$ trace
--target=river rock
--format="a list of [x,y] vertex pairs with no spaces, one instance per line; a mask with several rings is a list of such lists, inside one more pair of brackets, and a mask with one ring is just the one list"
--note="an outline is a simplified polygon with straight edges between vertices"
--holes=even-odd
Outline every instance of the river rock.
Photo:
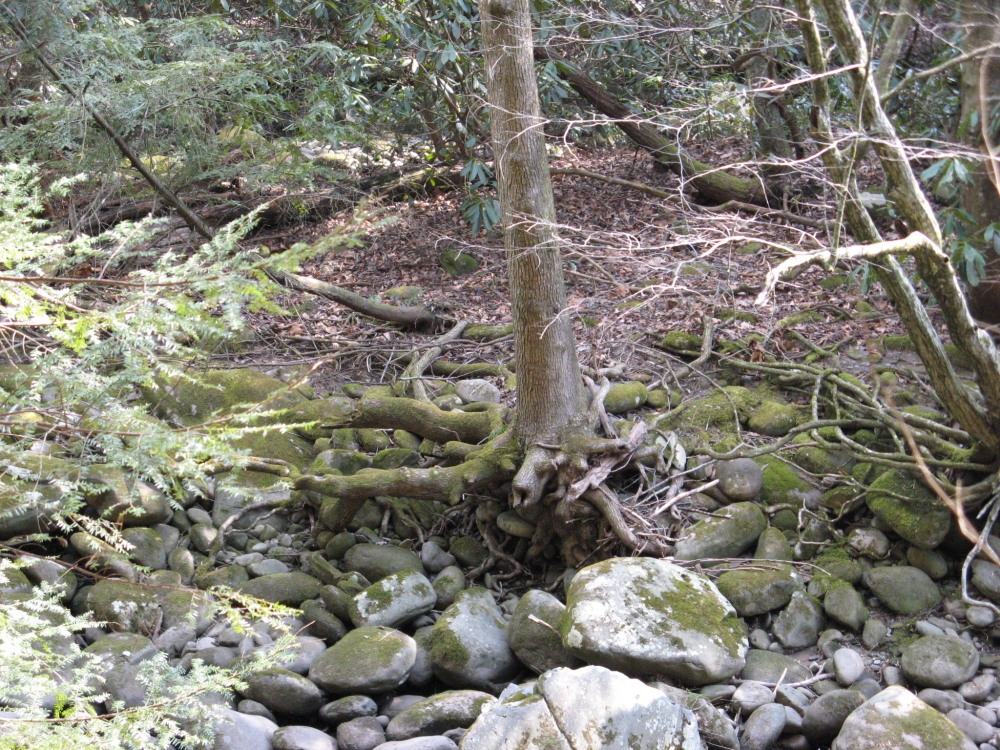
[[867,701],[848,716],[830,750],[885,750],[889,748],[918,748],[922,750],[975,750],[975,745],[965,737],[959,729],[943,715],[900,686],[891,686]]
[[319,717],[329,725],[335,726],[347,721],[365,716],[374,717],[378,711],[378,707],[374,700],[368,696],[356,695],[347,697],[325,704],[319,711]]
[[890,566],[874,568],[866,573],[865,583],[875,596],[888,608],[897,614],[908,615],[935,607],[941,600],[941,594],[936,584],[922,571],[912,566]]
[[560,750],[702,750],[697,720],[693,713],[659,691],[618,673],[594,665],[575,670],[560,668],[545,673],[529,688],[512,687],[502,695],[501,701],[486,708],[462,739],[462,750],[525,750],[532,747]]
[[741,750],[768,750],[779,737],[785,729],[786,721],[786,712],[785,707],[775,703],[768,703],[757,708],[750,716],[745,723],[741,739]]
[[360,573],[369,581],[374,583],[389,575],[407,570],[414,570],[423,574],[425,571],[419,557],[409,550],[389,545],[357,544],[345,552],[341,567],[344,571],[355,571]]
[[719,483],[718,488],[725,496],[734,501],[751,501],[756,499],[759,495],[763,485],[763,473],[759,465],[749,457],[717,462],[715,476]]
[[563,645],[559,631],[565,607],[557,598],[544,591],[533,589],[521,597],[508,624],[508,643],[520,661],[538,674],[559,667],[576,668],[584,665],[569,653]]
[[974,645],[963,639],[947,635],[927,635],[909,644],[902,650],[900,665],[906,678],[920,687],[943,689],[949,689],[957,687],[974,676],[979,665],[979,655]]
[[455,565],[456,559],[453,555],[441,549],[439,545],[433,541],[429,540],[422,545],[420,553],[420,559],[428,573],[435,575],[439,573],[449,566]]
[[334,694],[351,695],[355,694],[374,695],[393,690],[405,682],[416,658],[416,645],[412,638],[398,631],[380,627],[362,627],[350,632],[340,641],[324,651],[312,664],[308,676],[320,688]]
[[133,633],[152,633],[160,614],[160,607],[153,593],[148,589],[126,581],[109,579],[99,581],[90,591],[87,600],[87,608],[97,620],[107,622],[112,629]]
[[488,590],[478,587],[460,592],[451,606],[443,613],[433,627],[431,653],[434,672],[447,686],[459,688],[468,688],[497,692],[497,687],[513,678],[521,668],[508,643],[507,624]]
[[835,622],[856,632],[860,630],[869,618],[869,613],[859,592],[852,586],[846,583],[842,583],[829,589],[824,598],[823,605],[826,615]]
[[122,529],[122,537],[134,547],[129,552],[129,556],[138,564],[154,570],[161,570],[166,567],[167,553],[164,541],[158,532],[151,528],[143,527],[135,527]]
[[486,693],[470,690],[458,690],[440,693],[415,703],[392,718],[386,730],[385,736],[389,740],[404,740],[419,736],[440,735],[451,729],[468,728],[477,719],[484,708],[496,702],[494,697]]
[[816,644],[820,633],[825,625],[825,614],[821,603],[815,598],[798,590],[792,596],[789,604],[779,615],[773,626],[773,633],[783,647],[793,649],[802,649]]
[[434,578],[433,585],[436,596],[435,609],[442,611],[448,608],[454,601],[459,592],[466,588],[466,580],[463,571],[457,566],[448,566]]
[[340,724],[336,731],[338,747],[342,750],[371,750],[383,744],[386,740],[384,728],[381,722],[374,717],[365,716],[353,719]]
[[294,672],[281,669],[271,669],[254,675],[247,680],[247,687],[243,692],[244,696],[263,705],[276,714],[298,717],[313,716],[326,702],[325,694],[314,682]]
[[871,483],[866,502],[870,510],[885,524],[901,537],[915,546],[926,549],[935,549],[947,536],[952,520],[952,514],[933,492],[909,473],[901,470],[891,470],[884,473]]
[[699,686],[728,679],[742,669],[748,645],[746,628],[731,605],[708,578],[660,559],[648,558],[613,558],[585,568],[574,576],[567,593],[567,608],[562,625],[562,641],[569,653],[587,662],[634,674],[664,674],[686,685]]
[[807,708],[803,717],[803,733],[814,745],[827,746],[837,736],[848,716],[865,702],[865,696],[858,691],[837,689],[822,695]]
[[692,560],[736,557],[754,544],[767,526],[767,522],[762,511],[756,504],[742,501],[716,511],[716,517],[705,518],[683,532],[683,537],[676,545],[674,555],[677,560]]
[[349,606],[350,619],[356,627],[373,626],[398,627],[411,621],[421,614],[428,612],[434,607],[437,597],[431,582],[421,573],[415,570],[406,570],[383,577],[353,598]]
[[273,750],[272,738],[278,728],[277,724],[263,717],[239,713],[227,708],[219,707],[214,710],[212,728],[215,735],[213,750]]
[[861,678],[865,670],[865,664],[860,654],[851,648],[843,647],[834,652],[833,661],[834,674],[838,683],[845,687],[852,685]]
[[483,379],[466,379],[455,382],[455,392],[466,404],[477,403],[501,403],[501,392],[497,387],[488,381]]
[[286,726],[277,730],[272,737],[273,750],[337,750],[332,737],[317,729],[306,726]]
[[298,607],[305,601],[319,596],[322,585],[319,580],[301,572],[291,572],[266,575],[247,581],[239,586],[238,591],[270,602],[282,604],[292,607]]
[[740,675],[741,679],[775,684],[780,679],[785,683],[800,682],[810,678],[812,674],[809,669],[791,657],[770,651],[754,649],[746,653],[746,664]]
[[741,617],[750,617],[783,607],[789,603],[794,592],[803,588],[801,581],[791,566],[760,564],[758,569],[726,571],[716,581],[717,588],[729,601]]

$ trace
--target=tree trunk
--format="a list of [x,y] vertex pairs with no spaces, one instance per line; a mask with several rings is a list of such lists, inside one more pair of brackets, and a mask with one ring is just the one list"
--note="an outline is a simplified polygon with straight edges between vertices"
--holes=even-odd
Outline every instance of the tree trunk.
[[901,0],[892,24],[877,67],[874,73],[875,84],[880,93],[885,93],[888,89],[892,74],[903,48],[903,44],[909,31],[914,23],[914,15],[916,11],[916,0]]
[[[990,146],[996,152],[996,133],[987,129],[993,122],[990,115],[1000,103],[1000,54],[994,51],[966,61],[961,65],[961,121],[965,128],[963,139],[964,144],[981,153],[983,158],[973,167],[971,182],[962,189],[961,206],[975,221],[970,233],[981,239],[983,230],[989,224],[1000,221],[1000,193],[998,189],[997,172],[1000,166],[990,155]],[[963,53],[1000,41],[1000,0],[962,0],[959,7],[964,30]],[[970,307],[976,319],[992,324],[1000,323],[1000,259],[992,246],[985,248],[987,267],[986,278],[968,291]]]
[[[748,86],[753,90],[752,103],[753,118],[760,142],[760,153],[765,160],[772,156],[779,162],[788,162],[794,159],[791,136],[773,92],[762,90],[774,82],[771,75],[772,65],[770,51],[772,24],[772,14],[768,8],[758,8],[751,12],[751,18],[762,31],[757,42],[759,50],[746,64],[746,78]],[[787,166],[765,162],[761,168],[769,177],[777,179],[787,174]]]

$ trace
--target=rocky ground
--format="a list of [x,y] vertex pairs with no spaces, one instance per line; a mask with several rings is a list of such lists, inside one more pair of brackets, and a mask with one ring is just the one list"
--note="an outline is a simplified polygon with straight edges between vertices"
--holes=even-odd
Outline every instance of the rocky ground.
[[[507,555],[522,560],[536,520],[492,503],[451,509],[443,503],[386,499],[368,502],[344,533],[325,529],[323,498],[295,495],[274,475],[252,471],[220,475],[205,497],[193,493],[176,509],[154,488],[97,465],[86,478],[101,490],[87,497],[95,512],[113,513],[137,500],[144,513],[120,515],[131,550],[126,556],[82,530],[70,535],[62,563],[96,562],[103,575],[72,571],[50,560],[34,560],[2,587],[2,599],[27,596],[43,580],[63,587],[65,605],[107,623],[76,635],[81,647],[110,657],[106,687],[113,699],[138,706],[145,698],[137,675],[141,661],[160,651],[185,669],[196,660],[223,667],[272,648],[279,632],[261,623],[246,634],[208,615],[212,587],[223,586],[298,610],[290,624],[297,645],[285,663],[252,679],[243,693],[217,705],[216,750],[487,750],[537,748],[887,749],[949,750],[998,748],[1000,697],[994,602],[1000,602],[1000,568],[983,558],[972,562],[970,595],[983,603],[964,604],[958,574],[971,545],[956,532],[951,515],[922,484],[902,470],[886,470],[801,439],[786,453],[715,463],[688,457],[690,495],[652,520],[676,543],[672,560],[621,556],[623,547],[608,542],[578,568],[565,568],[554,549],[531,572],[513,578],[509,564],[488,565],[492,556],[473,525],[476,513],[497,523]],[[243,445],[255,456],[278,458],[319,474],[427,464],[436,446],[409,432],[323,427],[367,391],[359,385],[322,398],[307,385],[288,392],[283,382],[251,370],[208,372],[202,386],[188,384],[145,394],[158,418],[180,425],[255,399],[290,409],[295,431],[250,434]],[[736,386],[677,405],[678,395],[635,382],[609,393],[608,410],[627,426],[634,418],[686,437],[709,425],[723,436],[736,425],[762,439],[783,434],[809,416],[774,390]],[[68,464],[43,450],[19,457],[20,476],[54,494]],[[467,400],[500,398],[498,383],[437,383],[439,404],[460,409]],[[43,514],[0,518],[0,539],[51,528]],[[241,515],[241,510],[264,499],[273,504]],[[284,499],[306,502],[293,510],[276,504]]]

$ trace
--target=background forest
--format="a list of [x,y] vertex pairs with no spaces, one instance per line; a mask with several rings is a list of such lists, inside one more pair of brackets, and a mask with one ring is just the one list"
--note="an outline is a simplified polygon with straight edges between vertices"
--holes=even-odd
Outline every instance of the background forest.
[[211,0],[0,0],[0,748],[201,747],[279,750],[432,750],[547,747],[742,748],[997,747],[1000,580],[1000,353],[1000,4],[996,0],[715,2]]

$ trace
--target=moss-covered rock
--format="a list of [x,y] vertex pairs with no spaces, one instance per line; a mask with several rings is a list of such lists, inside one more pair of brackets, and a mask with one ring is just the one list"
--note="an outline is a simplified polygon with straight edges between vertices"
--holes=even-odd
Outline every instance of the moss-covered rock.
[[781,505],[787,504],[797,508],[818,500],[822,492],[799,471],[795,467],[773,455],[767,455],[754,459],[762,468],[764,480],[759,500],[766,506]]
[[362,627],[350,632],[342,639],[317,657],[309,669],[308,678],[323,690],[338,695],[379,695],[396,689],[405,682],[415,662],[417,651],[416,644],[412,638],[396,630],[379,627]]
[[349,606],[349,613],[352,621],[356,627],[377,625],[389,627],[399,627],[408,623],[418,616],[431,610],[436,603],[436,594],[429,580],[417,570],[406,570],[383,577],[353,598]]
[[394,717],[386,729],[386,738],[390,741],[402,741],[417,737],[440,735],[450,730],[469,727],[473,724],[485,707],[496,702],[494,697],[486,693],[473,690],[456,690],[442,692],[414,704]]
[[683,331],[672,331],[663,337],[657,346],[671,352],[689,355],[695,355],[699,354],[702,346],[702,337]]
[[730,558],[738,556],[755,543],[767,526],[767,522],[760,508],[755,503],[744,502],[732,504],[718,511],[716,515],[699,521],[684,532],[684,536],[675,546],[675,558],[679,560],[698,560],[708,558]]
[[867,701],[848,716],[832,746],[832,750],[882,750],[886,748],[919,748],[923,750],[960,750],[970,745],[960,730],[942,714],[901,686],[891,686]]
[[646,406],[655,409],[659,409],[668,408],[671,404],[671,393],[665,389],[658,388],[648,391],[647,395]]
[[567,591],[567,609],[562,622],[562,641],[569,653],[591,664],[598,664],[630,674],[664,674],[687,686],[698,686],[727,679],[742,669],[748,645],[745,627],[733,608],[708,578],[660,559],[646,558],[614,558],[584,568],[575,575]]
[[229,588],[237,588],[249,581],[249,575],[245,567],[237,565],[231,565],[222,567],[199,574],[194,580],[194,584],[205,591],[217,586]]
[[318,598],[322,585],[318,579],[300,572],[280,573],[261,576],[241,584],[238,588],[239,592],[271,602],[283,604],[287,606],[297,607],[305,600]]
[[394,469],[404,467],[415,467],[419,465],[421,460],[421,455],[416,451],[403,448],[394,447],[380,450],[372,459],[372,467],[376,469]]
[[637,381],[627,383],[617,383],[612,385],[604,400],[605,411],[610,414],[621,414],[639,408],[645,404],[648,396],[646,385]]
[[749,418],[747,426],[751,431],[764,435],[774,437],[780,437],[785,435],[799,423],[802,416],[801,408],[773,401],[765,400],[753,411]]
[[918,547],[925,549],[935,549],[947,536],[952,520],[952,514],[931,491],[910,474],[899,470],[892,470],[883,474],[872,483],[866,501],[869,508],[879,519],[901,537]]
[[358,544],[349,549],[345,555],[341,566],[343,570],[359,572],[367,579],[373,583],[395,573],[412,570],[424,574],[425,570],[418,556],[409,550],[388,545]]
[[146,588],[126,581],[106,579],[100,581],[91,589],[87,598],[87,607],[97,620],[104,621],[114,630],[135,633],[151,633],[156,625],[160,612],[160,607],[154,595]]
[[751,617],[783,607],[788,604],[794,592],[804,587],[791,565],[778,565],[776,566],[764,566],[759,569],[726,571],[716,581],[716,585],[721,593],[728,599],[741,617]]
[[761,396],[742,386],[728,386],[707,396],[687,401],[663,415],[654,415],[651,426],[667,431],[676,432],[690,449],[705,441],[706,435],[714,441],[724,434],[737,432],[737,426],[745,427],[753,411],[758,408],[762,400]]
[[468,275],[475,272],[479,267],[479,261],[475,257],[468,253],[461,250],[450,249],[445,251],[441,254],[440,261],[442,267],[449,275],[456,276]]
[[566,607],[549,593],[532,588],[519,600],[509,624],[509,644],[519,660],[538,675],[557,667],[577,668],[583,663],[568,653],[563,645],[559,632]]

